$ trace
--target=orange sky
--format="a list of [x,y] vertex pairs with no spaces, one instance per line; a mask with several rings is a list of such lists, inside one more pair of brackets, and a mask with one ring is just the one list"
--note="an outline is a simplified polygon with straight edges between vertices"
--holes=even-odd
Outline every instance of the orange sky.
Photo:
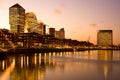
[[120,44],[120,36],[119,38],[120,30],[120,0],[10,0],[8,3],[8,0],[0,0],[0,28],[5,28],[9,29],[9,7],[17,3],[18,3],[26,9],[26,12],[34,12],[36,15],[38,20],[42,20],[45,24],[47,24],[51,27],[55,27],[56,29],[57,30],[61,28],[65,28],[66,34],[66,38],[76,39],[80,41],[87,41],[90,35],[90,42],[92,42],[96,44],[97,31],[103,29],[111,29],[113,30],[114,40],[114,44]]

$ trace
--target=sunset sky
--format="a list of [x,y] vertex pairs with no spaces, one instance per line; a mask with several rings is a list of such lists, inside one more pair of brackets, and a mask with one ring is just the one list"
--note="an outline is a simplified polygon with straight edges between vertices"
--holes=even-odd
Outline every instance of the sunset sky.
[[65,34],[67,39],[75,39],[81,41],[87,41],[89,38],[90,36],[90,42],[95,43],[96,45],[97,36],[97,32],[98,30],[107,29],[111,29],[113,30],[114,40],[114,44],[120,44],[120,0],[0,0],[0,28],[5,28],[10,29],[9,24],[9,7],[17,3],[18,3],[26,10],[26,14],[28,12],[33,12],[36,14],[37,18],[37,19],[42,21],[50,27],[53,27],[57,29],[55,30],[59,30],[61,28],[65,28]]

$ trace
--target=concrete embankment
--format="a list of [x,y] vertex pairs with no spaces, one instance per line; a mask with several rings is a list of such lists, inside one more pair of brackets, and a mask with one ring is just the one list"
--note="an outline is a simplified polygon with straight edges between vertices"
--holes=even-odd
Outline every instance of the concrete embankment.
[[81,51],[90,50],[120,50],[120,48],[80,48],[78,49],[77,50],[77,51]]
[[72,48],[60,48],[62,49],[54,48],[17,48],[14,50],[9,50],[8,53],[19,53],[17,54],[24,53],[43,53],[56,52],[66,52],[79,51],[93,50],[120,50],[120,49],[108,48],[109,49],[99,48],[80,48],[75,50]]
[[34,53],[32,54],[37,53],[43,53],[56,52],[66,52],[79,51],[93,50],[120,50],[120,48],[114,49],[116,48],[103,49],[105,48],[81,48],[77,49],[67,48],[62,49],[64,48],[60,49],[56,48],[16,48],[14,49],[9,49],[9,50],[4,52],[0,52],[0,56],[3,55],[7,55],[11,54],[9,55],[14,54],[24,54],[29,53],[27,54]]
[[17,49],[12,49],[7,52],[9,54],[14,54],[12,53],[20,54],[24,53],[22,54],[27,53],[43,53],[56,52],[66,52],[73,51],[73,49],[72,48],[58,49],[54,48],[50,49],[45,48],[47,49],[37,48],[15,48]]

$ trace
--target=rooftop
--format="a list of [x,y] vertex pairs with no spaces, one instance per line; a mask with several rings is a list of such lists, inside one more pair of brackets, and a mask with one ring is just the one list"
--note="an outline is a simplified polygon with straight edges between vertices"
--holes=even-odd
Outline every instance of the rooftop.
[[99,32],[112,32],[112,30],[99,30]]
[[22,6],[17,3],[10,7],[11,8],[15,7],[19,8],[23,8],[24,9]]

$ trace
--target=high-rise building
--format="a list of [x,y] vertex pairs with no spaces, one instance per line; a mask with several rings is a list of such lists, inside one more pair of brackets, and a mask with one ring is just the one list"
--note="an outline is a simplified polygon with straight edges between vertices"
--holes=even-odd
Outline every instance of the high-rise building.
[[34,31],[38,25],[37,24],[37,20],[36,15],[32,12],[28,12],[30,13],[26,13],[25,18],[25,30],[23,31],[28,31],[29,33],[34,32]]
[[65,33],[64,28],[61,28],[59,31],[55,31],[55,37],[60,39],[64,39],[65,37]]
[[28,12],[30,13],[26,13],[25,22],[25,31],[28,31],[29,33],[33,32],[38,33],[42,35],[45,35],[46,29],[46,27],[42,21],[37,21],[37,17],[36,16],[33,12]]
[[36,29],[40,30],[38,32],[39,34],[44,35],[46,34],[46,26],[43,22],[39,21],[38,22],[38,28]]
[[112,30],[99,30],[97,36],[97,45],[101,47],[108,47],[113,45],[113,35]]
[[10,28],[10,32],[15,33],[23,33],[24,32],[25,20],[25,9],[17,3],[17,4],[14,5],[9,8],[9,20]]
[[55,31],[55,36],[56,38],[60,38],[60,31]]
[[49,35],[53,36],[54,38],[55,36],[55,28],[49,28]]
[[65,32],[64,28],[62,28],[58,31],[60,31],[60,37],[61,39],[65,39]]

